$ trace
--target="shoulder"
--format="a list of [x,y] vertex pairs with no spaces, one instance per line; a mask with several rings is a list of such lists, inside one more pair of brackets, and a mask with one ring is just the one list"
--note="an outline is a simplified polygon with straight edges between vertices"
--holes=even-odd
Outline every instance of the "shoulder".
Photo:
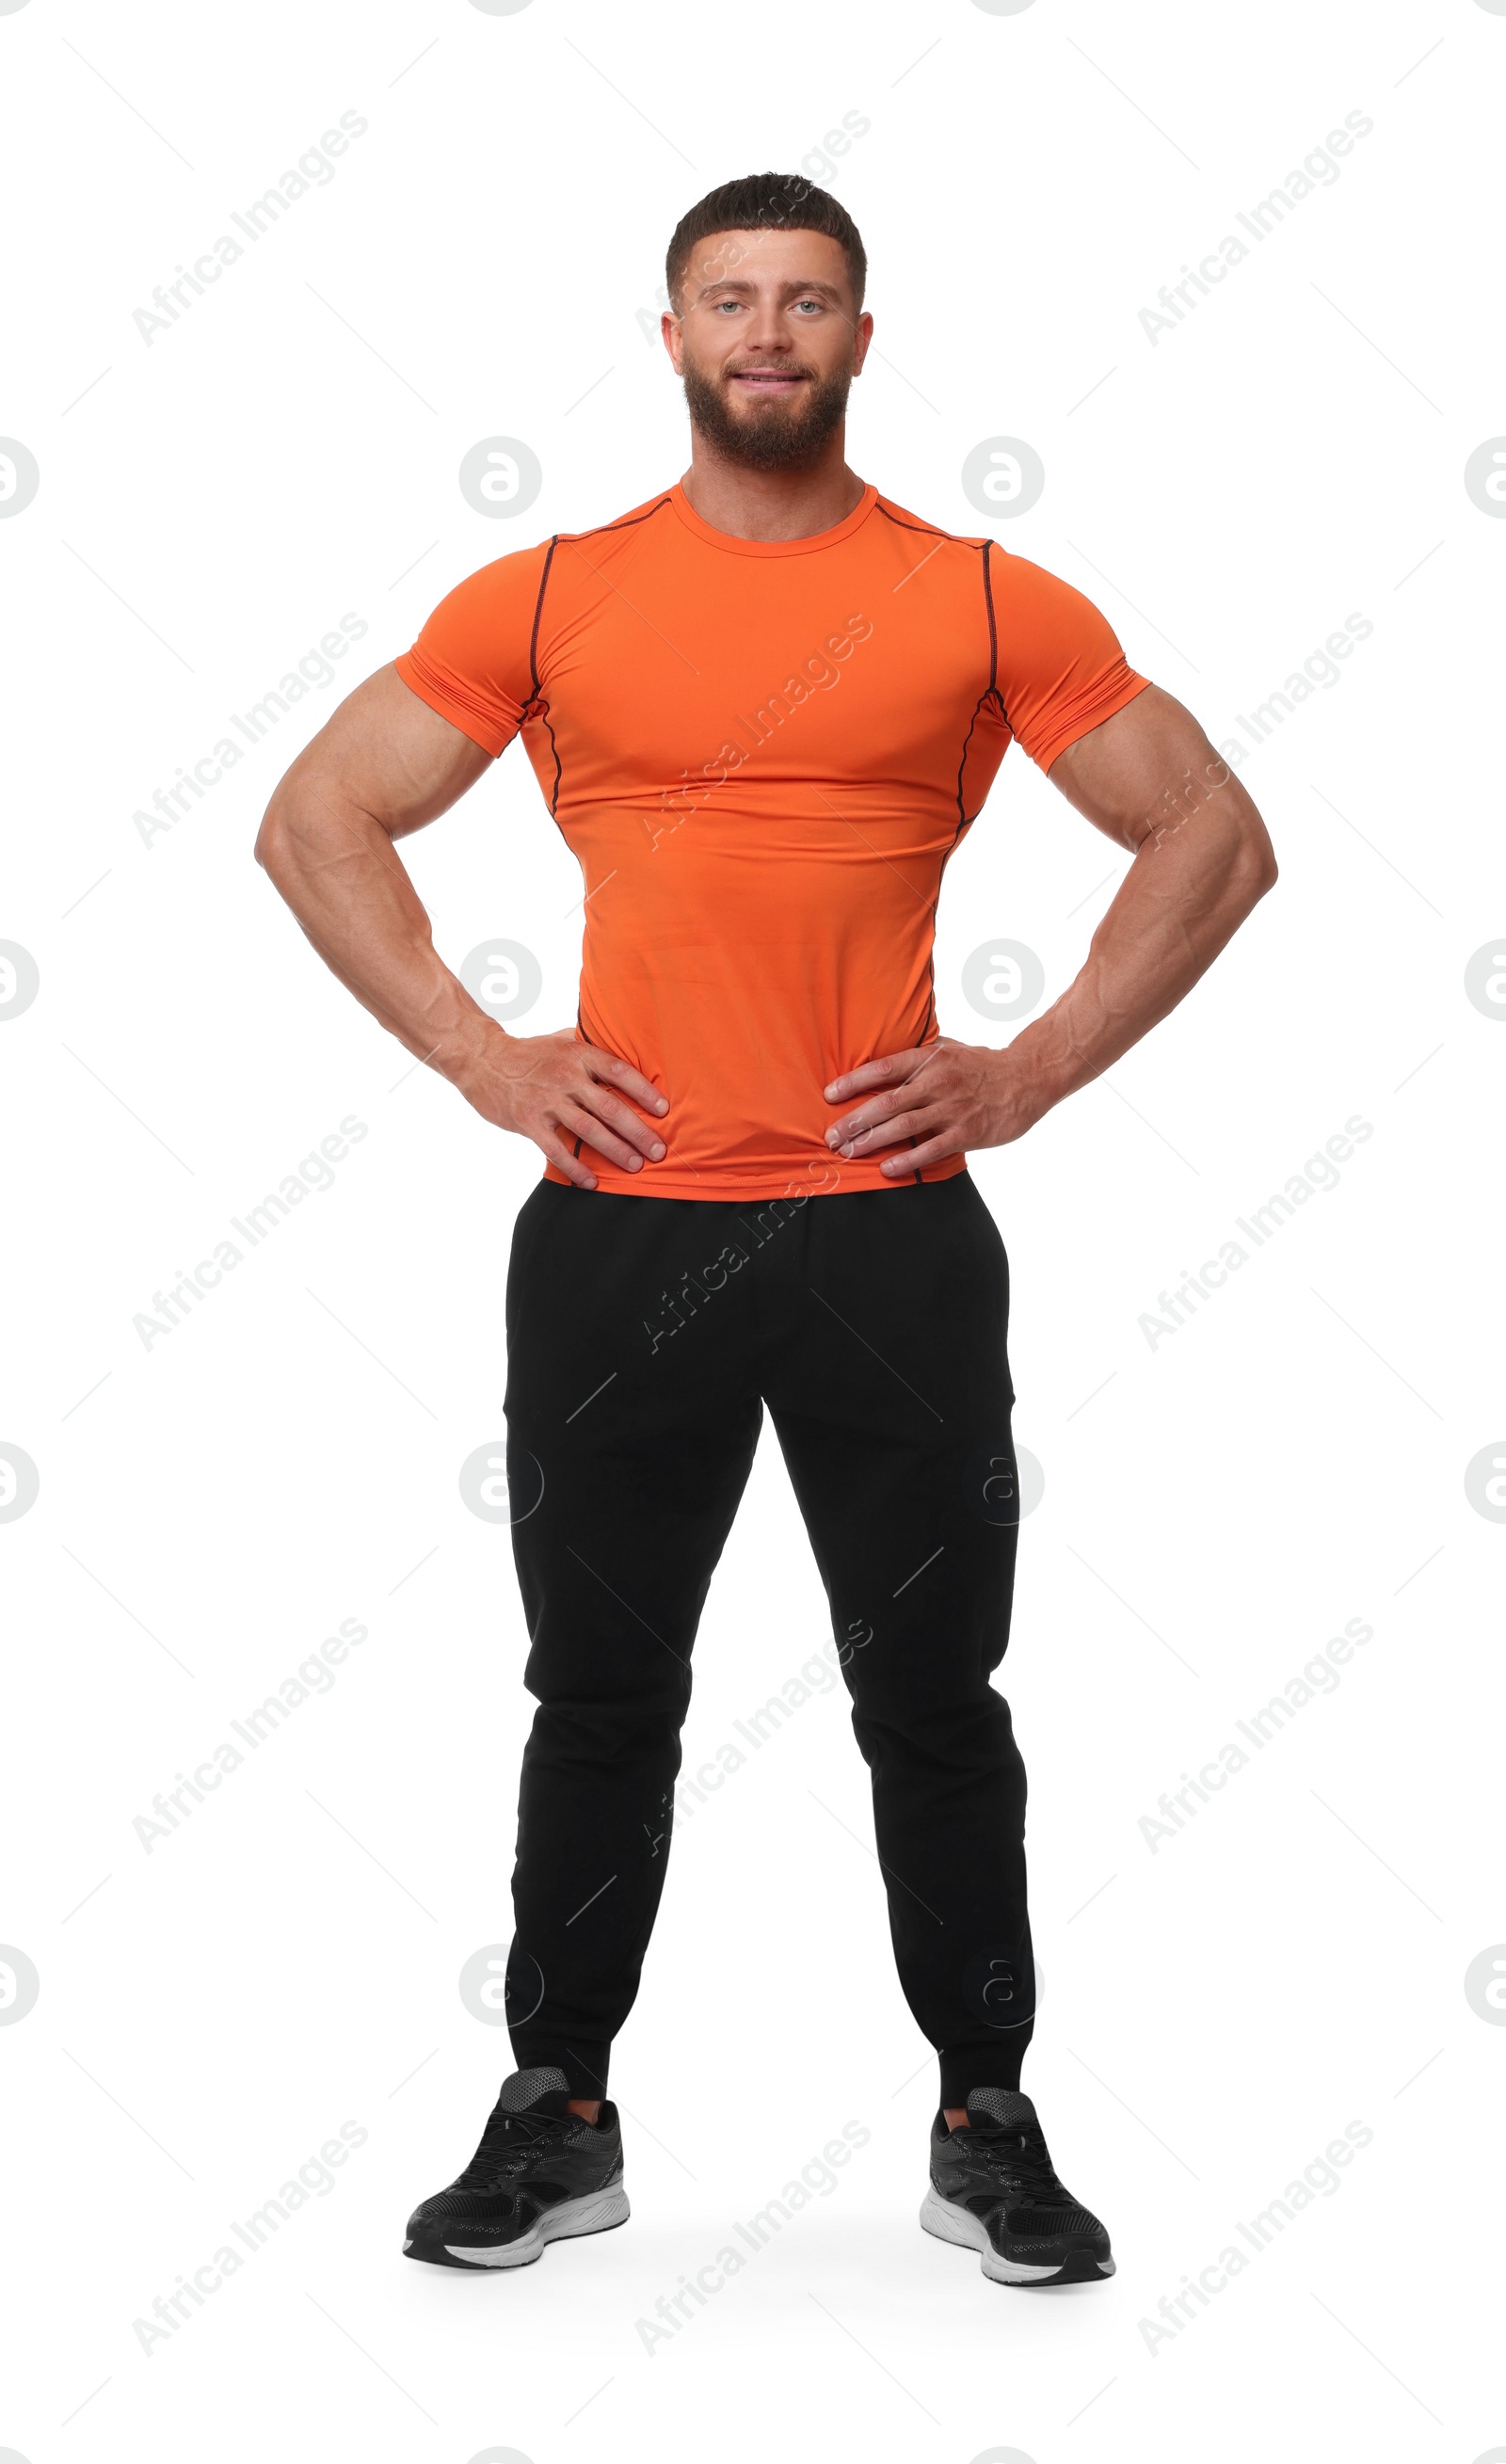
[[665,491],[605,524],[575,532],[559,532],[481,566],[455,583],[440,605],[480,614],[507,615],[524,607],[532,610],[561,549],[579,547],[589,551],[595,541],[607,548],[617,536],[631,538],[669,501],[669,491]]
[[593,540],[609,542],[620,535],[631,534],[647,526],[653,528],[656,517],[670,511],[672,490],[664,489],[640,504],[602,524],[579,531],[558,533],[552,545],[585,545]]
[[927,544],[963,552],[955,561],[963,566],[971,559],[991,597],[1006,597],[1020,605],[1066,605],[1082,601],[1082,594],[1046,568],[1006,549],[994,537],[954,533],[880,495],[874,510],[892,530],[914,533],[920,543],[918,552],[924,555]]
[[998,605],[1023,615],[1028,614],[1038,624],[1052,623],[1069,630],[1104,626],[1105,622],[1095,602],[1072,583],[1036,562],[1008,551],[994,540],[989,559],[991,591]]
[[874,510],[875,517],[890,529],[916,534],[927,541],[968,552],[981,563],[986,551],[996,544],[986,538],[953,533],[888,498],[881,492],[877,495]]
[[500,557],[457,580],[438,603],[430,621],[499,620],[533,608],[547,566],[553,543],[547,539]]

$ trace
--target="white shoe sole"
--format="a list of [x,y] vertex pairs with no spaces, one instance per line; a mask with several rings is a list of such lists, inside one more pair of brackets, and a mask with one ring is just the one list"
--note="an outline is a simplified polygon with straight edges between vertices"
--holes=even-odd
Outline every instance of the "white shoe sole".
[[447,2255],[458,2261],[478,2267],[510,2268],[535,2263],[551,2241],[607,2231],[627,2221],[631,2211],[624,2189],[618,2186],[559,2204],[543,2211],[526,2234],[504,2246],[476,2246],[443,2243]]
[[[979,2253],[984,2275],[994,2281],[1014,2284],[1040,2283],[1062,2276],[1063,2262],[1036,2265],[1004,2259],[994,2251],[985,2224],[971,2212],[940,2197],[932,2185],[919,2212],[920,2226],[934,2236]],[[1115,2274],[1115,2262],[1111,2257],[1092,2261],[1099,2277]]]

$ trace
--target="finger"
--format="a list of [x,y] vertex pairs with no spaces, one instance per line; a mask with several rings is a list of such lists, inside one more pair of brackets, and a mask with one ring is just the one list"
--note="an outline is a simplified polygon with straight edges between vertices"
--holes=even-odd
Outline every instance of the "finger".
[[878,1151],[912,1136],[936,1132],[939,1125],[935,1110],[929,1109],[904,1111],[842,1144],[837,1152],[848,1157],[870,1157]]
[[669,1110],[668,1100],[659,1089],[629,1064],[589,1045],[582,1045],[582,1055],[592,1077],[616,1087],[653,1114],[660,1116]]
[[887,1177],[904,1177],[958,1155],[965,1155],[967,1150],[961,1133],[954,1129],[938,1133],[898,1157],[884,1159],[879,1169]]
[[908,1076],[923,1056],[920,1050],[911,1050],[871,1061],[829,1083],[823,1091],[827,1101],[843,1102]]
[[573,1099],[583,1109],[615,1131],[646,1157],[657,1161],[666,1154],[666,1146],[653,1124],[645,1122],[638,1111],[591,1080]]
[[535,1133],[535,1141],[548,1161],[554,1165],[576,1186],[590,1189],[597,1187],[596,1175],[547,1132]]
[[567,1102],[561,1104],[556,1116],[560,1127],[568,1136],[580,1138],[607,1159],[626,1171],[641,1171],[644,1158],[635,1149],[618,1137],[582,1106]]
[[831,1125],[824,1135],[828,1147],[842,1149],[851,1141],[893,1119],[900,1111],[913,1103],[913,1092],[907,1088],[899,1088],[869,1100],[845,1118]]

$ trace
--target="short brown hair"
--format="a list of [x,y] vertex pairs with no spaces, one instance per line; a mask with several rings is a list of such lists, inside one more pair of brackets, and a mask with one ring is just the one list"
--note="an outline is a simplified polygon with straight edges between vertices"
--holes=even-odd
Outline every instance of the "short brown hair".
[[760,229],[809,230],[833,238],[844,250],[856,306],[861,309],[866,285],[867,260],[861,237],[850,214],[838,200],[797,174],[751,174],[724,184],[707,194],[682,217],[672,237],[666,257],[666,284],[671,302],[675,303],[693,252],[703,238],[724,231]]

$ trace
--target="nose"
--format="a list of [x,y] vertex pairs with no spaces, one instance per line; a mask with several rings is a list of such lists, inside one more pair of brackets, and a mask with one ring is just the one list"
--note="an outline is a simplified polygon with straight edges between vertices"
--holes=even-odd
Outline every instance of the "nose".
[[779,306],[773,300],[758,300],[742,340],[747,352],[765,357],[784,357],[789,354],[793,346],[793,340]]

